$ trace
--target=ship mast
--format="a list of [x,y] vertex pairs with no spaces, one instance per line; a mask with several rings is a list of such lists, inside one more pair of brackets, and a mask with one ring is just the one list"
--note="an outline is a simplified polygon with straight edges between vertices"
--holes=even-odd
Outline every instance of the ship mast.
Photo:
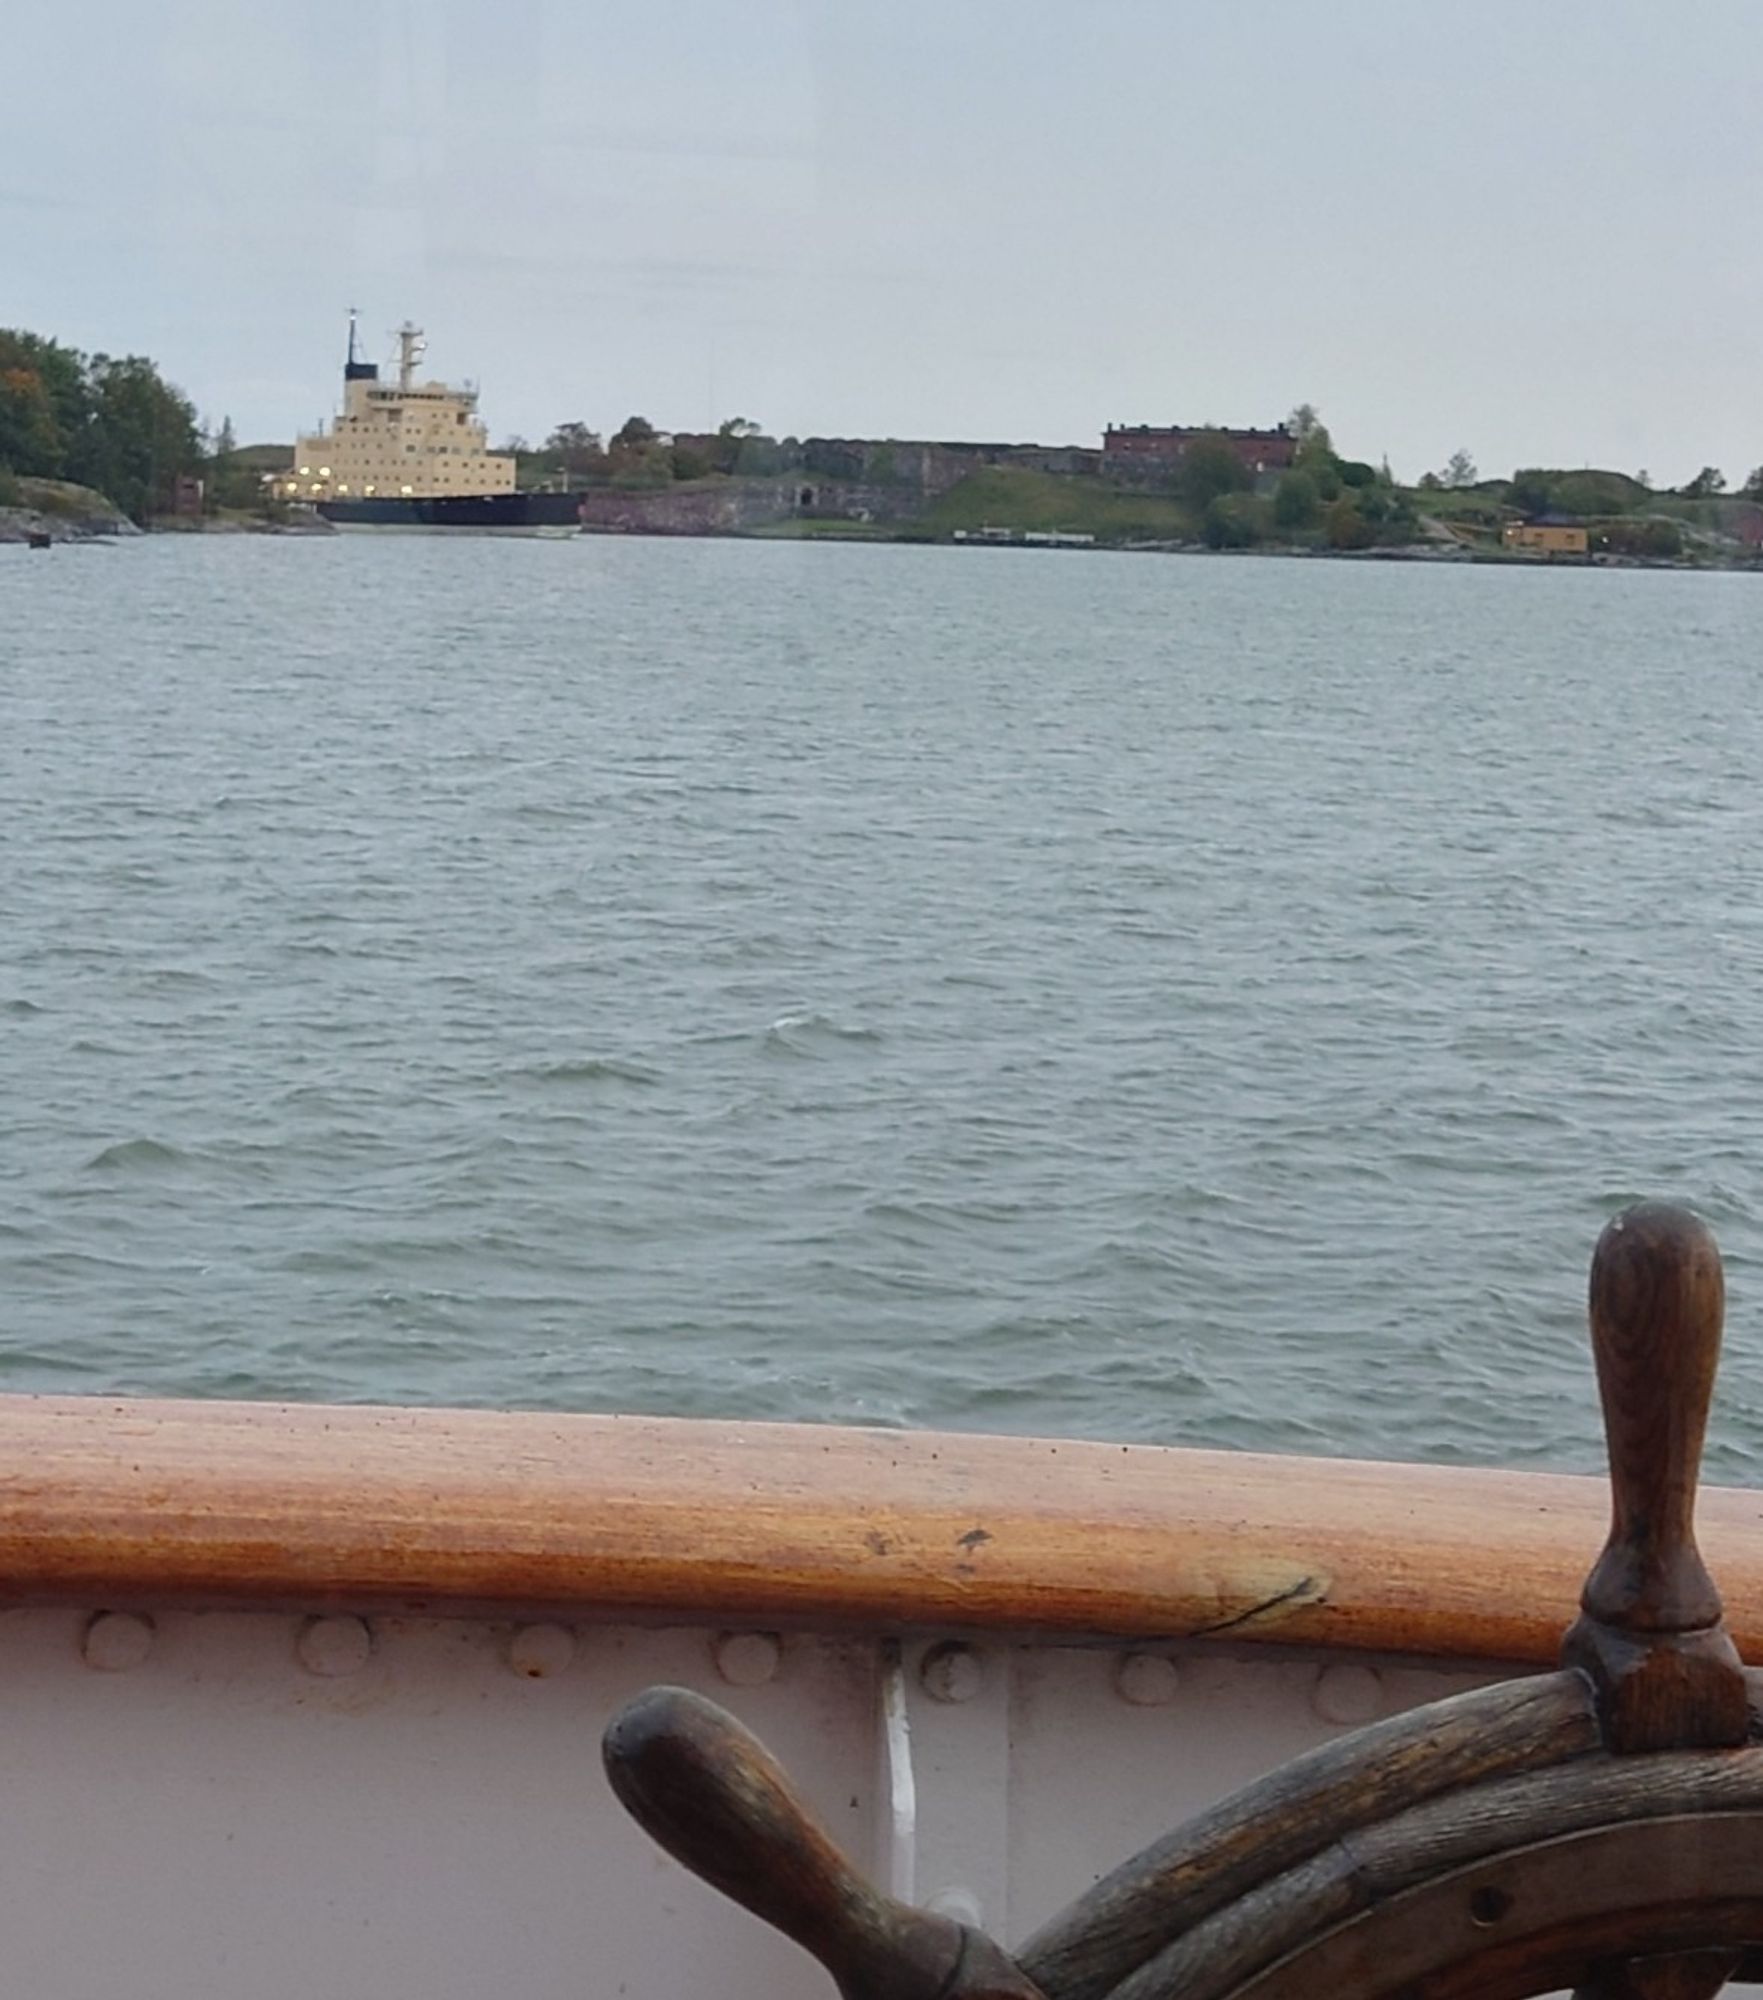
[[413,385],[416,366],[424,351],[423,331],[407,319],[398,330],[399,356],[399,390],[407,393]]
[[376,381],[378,376],[378,365],[361,359],[358,332],[358,309],[351,307],[349,311],[349,331],[347,357],[344,374],[345,384]]

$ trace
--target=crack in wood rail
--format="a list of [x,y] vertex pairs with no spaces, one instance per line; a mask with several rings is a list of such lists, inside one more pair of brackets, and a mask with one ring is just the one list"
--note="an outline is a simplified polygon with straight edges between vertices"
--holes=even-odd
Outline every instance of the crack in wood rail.
[[1186,1636],[1191,1637],[1211,1636],[1242,1627],[1277,1611],[1282,1607],[1300,1602],[1322,1603],[1325,1599],[1326,1581],[1320,1582],[1314,1575],[1305,1575],[1288,1587],[1229,1617],[1190,1629]]

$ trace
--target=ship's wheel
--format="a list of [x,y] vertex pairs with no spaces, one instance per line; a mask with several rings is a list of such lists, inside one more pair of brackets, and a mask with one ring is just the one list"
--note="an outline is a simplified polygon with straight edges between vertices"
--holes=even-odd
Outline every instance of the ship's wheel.
[[1473,1691],[1346,1736],[1282,1768],[1130,1858],[1010,1956],[984,1934],[884,1897],[864,1882],[809,1817],[769,1753],[727,1713],[685,1689],[652,1688],[613,1720],[603,1746],[611,1782],[635,1818],[685,1865],[816,1954],[847,2000],[1508,2000],[1571,1989],[1584,2000],[1705,2000],[1731,1981],[1763,1983],[1763,1677],[1741,1666],[1694,1538],[1692,1508],[1724,1310],[1721,1264],[1710,1231],[1685,1210],[1648,1203],[1615,1218],[1600,1239],[1591,1270],[1591,1326],[1611,1464],[1614,1518],[1556,1672]]

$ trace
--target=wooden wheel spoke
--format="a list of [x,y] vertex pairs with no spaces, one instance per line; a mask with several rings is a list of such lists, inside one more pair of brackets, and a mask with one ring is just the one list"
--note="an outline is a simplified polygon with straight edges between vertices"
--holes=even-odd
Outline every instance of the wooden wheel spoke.
[[606,1761],[620,1795],[650,1832],[690,1867],[820,1956],[849,2000],[1497,2000],[1575,1989],[1576,2000],[1707,2000],[1731,1979],[1763,1975],[1763,1678],[1742,1668],[1694,1537],[1694,1499],[1722,1326],[1724,1290],[1719,1256],[1707,1227],[1685,1210],[1644,1203],[1611,1221],[1593,1258],[1589,1313],[1610,1459],[1613,1521],[1563,1648],[1563,1671],[1461,1695],[1328,1745],[1230,1798],[1125,1862],[1029,1941],[1015,1961],[978,1933],[893,1903],[865,1885],[805,1814],[775,1763],[729,1716],[681,1690],[651,1690],[611,1726]]

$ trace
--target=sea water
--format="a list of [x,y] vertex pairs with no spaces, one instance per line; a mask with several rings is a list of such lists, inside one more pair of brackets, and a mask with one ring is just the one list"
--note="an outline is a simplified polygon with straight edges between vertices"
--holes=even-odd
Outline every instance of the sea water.
[[1605,1217],[1642,1193],[1691,1200],[1724,1243],[1732,1317],[1710,1467],[1746,1479],[1763,1444],[1763,587],[1760,577],[785,543],[180,537],[0,558],[0,1388],[540,1406],[944,1426],[1590,1469],[1599,1434],[1582,1318],[1586,1259]]

